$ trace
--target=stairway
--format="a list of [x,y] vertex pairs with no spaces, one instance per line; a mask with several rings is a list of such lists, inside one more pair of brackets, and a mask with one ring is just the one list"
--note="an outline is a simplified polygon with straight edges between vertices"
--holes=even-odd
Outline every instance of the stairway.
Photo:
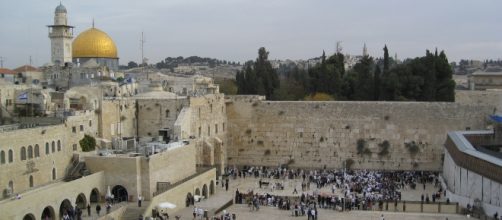
[[141,208],[137,206],[137,203],[129,203],[121,218],[119,219],[128,220],[138,220],[139,215],[142,215],[146,210],[149,205],[149,202],[143,201],[142,204]]

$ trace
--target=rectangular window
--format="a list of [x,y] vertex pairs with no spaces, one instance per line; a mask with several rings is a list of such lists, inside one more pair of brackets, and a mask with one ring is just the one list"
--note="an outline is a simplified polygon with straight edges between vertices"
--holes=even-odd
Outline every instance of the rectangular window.
[[84,125],[80,125],[80,131],[84,131]]
[[92,120],[89,120],[89,127],[92,127]]
[[225,123],[222,123],[222,127],[224,133],[225,131]]
[[215,124],[215,134],[218,134],[218,124]]
[[198,137],[201,137],[201,127],[199,127],[198,130]]
[[76,127],[74,125],[72,128],[72,132],[75,133],[76,133]]
[[211,136],[210,126],[208,126],[208,136]]
[[73,144],[73,145],[72,148],[73,146],[73,151],[77,151],[77,144]]

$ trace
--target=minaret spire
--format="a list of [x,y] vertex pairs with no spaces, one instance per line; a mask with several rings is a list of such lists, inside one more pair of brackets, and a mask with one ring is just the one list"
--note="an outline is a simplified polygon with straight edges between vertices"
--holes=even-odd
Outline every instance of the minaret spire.
[[366,43],[364,43],[363,50],[363,56],[368,56],[368,53]]
[[94,18],[92,20],[92,27],[93,29],[95,25]]

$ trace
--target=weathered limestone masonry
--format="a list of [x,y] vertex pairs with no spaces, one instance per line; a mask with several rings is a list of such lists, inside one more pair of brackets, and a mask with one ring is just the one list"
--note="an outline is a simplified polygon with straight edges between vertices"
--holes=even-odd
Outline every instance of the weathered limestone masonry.
[[191,97],[189,106],[190,116],[190,136],[195,139],[197,152],[197,165],[212,166],[218,166],[218,173],[226,165],[225,161],[226,157],[226,135],[227,137],[226,110],[225,100],[223,94],[207,94],[207,95],[196,97]]
[[[493,112],[493,106],[483,106],[453,103],[393,102],[291,102],[263,101],[263,97],[249,96],[230,96],[227,102],[228,130],[228,165],[257,165],[276,166],[280,164],[288,164],[293,167],[316,168],[341,168],[346,164],[355,169],[376,169],[399,170],[417,169],[424,170],[441,170],[443,146],[448,130],[485,129],[487,121],[486,117]],[[388,154],[383,151],[386,140],[388,144]]]

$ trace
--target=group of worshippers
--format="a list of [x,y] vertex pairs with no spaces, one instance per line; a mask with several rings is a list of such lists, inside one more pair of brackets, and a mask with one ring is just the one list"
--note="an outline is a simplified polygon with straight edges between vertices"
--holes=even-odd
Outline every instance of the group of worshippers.
[[[262,195],[254,194],[251,198],[251,205],[255,199],[259,205],[271,205],[281,208],[280,200],[289,202],[288,208],[297,206],[300,214],[306,212],[313,202],[320,208],[337,208],[342,210],[351,209],[371,209],[376,205],[382,210],[384,202],[392,202],[396,203],[401,200],[401,190],[410,188],[415,189],[417,184],[434,183],[438,186],[438,173],[425,171],[379,171],[357,170],[344,172],[343,170],[317,169],[319,170],[290,169],[283,167],[244,166],[243,168],[231,167],[227,168],[227,172],[235,178],[239,177],[252,176],[259,179],[260,187],[263,182],[262,178],[280,179],[301,180],[303,193],[300,198],[300,202],[290,202],[293,200],[286,200],[282,197],[269,194]],[[331,187],[331,193],[320,193],[320,189],[324,187]],[[440,185],[438,192],[434,193],[434,197],[439,199],[442,191]],[[304,192],[310,190],[311,183],[317,188],[312,193]],[[242,204],[242,196],[236,196],[236,202],[239,197]],[[295,186],[293,194],[298,193]]]

